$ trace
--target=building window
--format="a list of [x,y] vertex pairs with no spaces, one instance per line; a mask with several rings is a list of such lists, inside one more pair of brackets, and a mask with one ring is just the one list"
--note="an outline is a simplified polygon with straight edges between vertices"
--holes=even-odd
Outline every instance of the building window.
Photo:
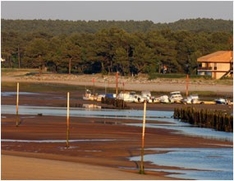
[[214,70],[217,70],[217,63],[214,63]]

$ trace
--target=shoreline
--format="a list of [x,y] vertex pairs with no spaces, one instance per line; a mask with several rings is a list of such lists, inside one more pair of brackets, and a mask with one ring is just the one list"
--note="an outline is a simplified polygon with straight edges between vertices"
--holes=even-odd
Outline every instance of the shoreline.
[[[84,179],[101,180],[99,179],[150,180],[182,180],[175,178],[169,177],[167,172],[159,171],[146,171],[146,175],[138,174],[140,162],[132,162],[128,160],[128,157],[140,155],[141,141],[141,127],[136,127],[124,125],[127,122],[142,122],[137,120],[112,119],[108,118],[105,123],[102,118],[92,118],[70,117],[70,140],[86,140],[86,141],[70,142],[70,149],[66,149],[66,143],[34,143],[6,142],[2,141],[1,147],[2,153],[2,179],[73,179],[77,180]],[[19,115],[22,122],[19,127],[15,127],[16,115],[2,114],[1,129],[2,139],[31,140],[66,140],[66,117],[52,116],[39,116]],[[208,148],[225,147],[225,145],[233,146],[232,142],[228,142],[224,140],[216,140],[207,138],[195,137],[176,133],[165,129],[153,128],[146,128],[146,137],[145,148]],[[20,105],[51,106],[66,107],[66,94],[62,93],[53,93],[49,92],[41,95],[20,95]],[[88,85],[92,86],[92,82],[77,82],[77,79],[71,81],[57,80],[53,81],[43,80],[27,80],[17,77],[8,77],[2,76],[2,82],[41,82],[62,83],[76,85]],[[177,104],[147,104],[147,110],[173,111],[175,106],[185,106]],[[228,110],[232,111],[233,106],[221,105],[193,105],[202,108]],[[82,92],[72,95],[71,105],[87,103],[95,103],[92,101],[85,101],[81,100]],[[159,89],[155,83],[148,84],[134,83],[129,83],[130,88],[147,89],[151,87]],[[176,83],[168,83],[161,87],[161,90],[169,91],[171,89],[176,90],[184,88],[184,85]],[[206,85],[209,89],[222,91],[224,95],[233,93],[229,86],[216,86],[217,90],[212,88],[216,85]],[[15,105],[16,96],[11,96],[7,97],[2,97],[1,102],[6,105]],[[175,168],[156,165],[146,162],[144,168],[169,169],[183,169],[178,167]],[[130,109],[143,110],[143,104],[133,104],[129,104]],[[105,86],[105,82],[96,82],[95,86]],[[145,154],[152,153],[152,151],[146,151]],[[115,87],[114,81],[110,86]],[[103,139],[109,139],[109,141],[103,141]],[[20,167],[23,162],[25,166]],[[112,124],[117,121],[119,124]],[[47,169],[48,165],[52,166]]]
[[[38,83],[55,83],[73,85],[89,86],[114,88],[116,87],[115,76],[103,76],[98,74],[90,75],[73,75],[61,74],[63,75],[57,74],[41,74],[43,75],[31,76],[18,75],[16,76],[12,75],[10,76],[2,75],[1,80],[3,82],[24,82],[33,83],[31,82]],[[119,77],[119,89],[131,90],[140,91],[144,91],[148,90],[153,91],[153,90],[169,92],[177,90],[186,93],[186,79],[159,79],[149,80],[145,77],[141,78],[127,77]],[[188,90],[193,92],[200,91],[212,91],[220,94],[229,95],[233,95],[233,85],[228,85],[218,84],[212,80],[195,80],[190,81],[188,85]]]

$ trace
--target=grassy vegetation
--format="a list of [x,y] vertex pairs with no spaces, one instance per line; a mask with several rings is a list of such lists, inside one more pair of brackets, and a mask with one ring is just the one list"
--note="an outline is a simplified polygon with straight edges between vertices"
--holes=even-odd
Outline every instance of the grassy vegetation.
[[[21,84],[20,82],[20,91],[29,92],[61,92],[72,91],[70,92],[84,90],[84,87],[80,86],[68,85],[62,84],[44,83],[26,83],[22,82]],[[2,91],[15,91],[16,89],[16,83],[8,82],[2,82],[2,88],[1,86]]]
[[[86,88],[96,92],[94,93],[104,93],[104,88],[99,87],[95,87],[89,86],[89,87],[73,85],[62,84],[46,83],[29,83],[24,82],[20,83],[20,91],[23,92],[35,92],[39,93],[48,92],[56,92],[60,93],[73,92],[80,92],[78,93],[85,92]],[[220,97],[224,97],[224,96],[212,91],[192,91],[188,93],[191,94],[195,94],[199,95],[200,98],[204,100],[213,100],[216,98]],[[2,93],[8,91],[12,92],[16,91],[16,83],[10,82],[2,82],[1,89]],[[156,97],[164,95],[169,95],[169,92],[159,91],[152,91],[151,94]],[[110,93],[115,93],[115,89],[113,88],[108,88],[107,92]],[[228,97],[228,96],[224,98],[232,99],[232,97]],[[141,93],[140,91],[136,91],[136,93]]]
[[[51,83],[31,83],[23,82],[21,83],[20,84],[20,91],[25,92],[65,92],[84,92],[86,88],[91,90],[95,89],[93,90],[98,93],[104,92],[104,88],[101,88],[89,86],[90,87],[85,86],[69,85],[65,84]],[[9,91],[16,91],[16,83],[12,82],[2,82],[1,84],[1,88],[2,92]],[[111,92],[115,92],[115,90],[109,88],[108,91]]]

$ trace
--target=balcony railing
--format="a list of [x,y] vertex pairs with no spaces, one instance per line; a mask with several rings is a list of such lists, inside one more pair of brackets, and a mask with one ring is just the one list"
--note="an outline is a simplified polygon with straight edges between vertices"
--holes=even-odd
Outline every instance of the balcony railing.
[[212,67],[200,67],[199,66],[198,71],[208,71],[212,70]]

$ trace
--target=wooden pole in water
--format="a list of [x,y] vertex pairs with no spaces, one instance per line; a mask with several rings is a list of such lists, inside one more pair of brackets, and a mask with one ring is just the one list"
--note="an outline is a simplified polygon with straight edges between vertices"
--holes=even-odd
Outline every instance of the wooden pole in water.
[[19,98],[19,83],[17,83],[17,92],[16,105],[16,116],[17,116],[16,121],[16,125],[18,128],[19,122],[18,112]]
[[67,147],[69,147],[69,140],[70,128],[69,130],[70,126],[69,113],[70,104],[69,101],[70,94],[71,93],[67,92],[67,143],[66,141],[67,145],[66,143]]
[[142,134],[142,138],[141,153],[141,161],[140,170],[140,174],[144,174],[144,161],[143,156],[144,158],[144,152],[145,138],[145,130],[146,116],[146,102],[147,102],[145,99],[144,104],[144,108],[143,119]]

